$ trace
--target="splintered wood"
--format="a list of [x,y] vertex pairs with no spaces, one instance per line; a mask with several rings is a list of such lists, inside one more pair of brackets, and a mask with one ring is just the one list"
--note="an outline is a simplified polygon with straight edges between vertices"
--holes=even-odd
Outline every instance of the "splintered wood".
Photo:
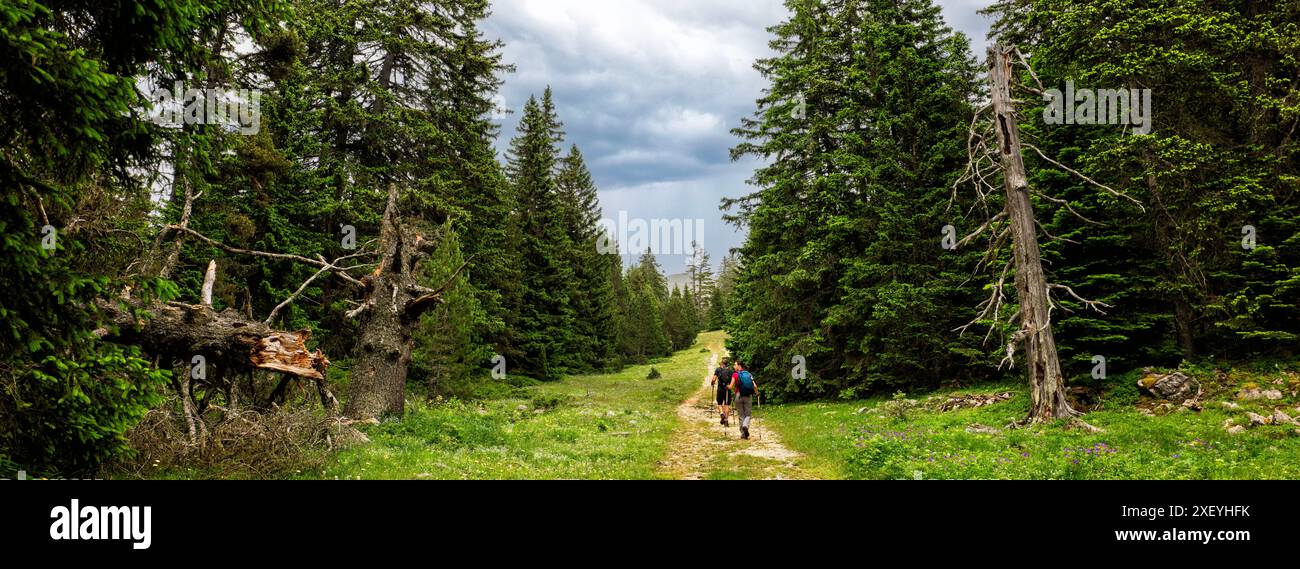
[[305,329],[295,332],[276,332],[259,338],[254,345],[250,358],[251,363],[258,368],[273,370],[311,379],[322,380],[329,361],[319,348],[314,353],[308,351],[305,344],[310,337],[310,331]]

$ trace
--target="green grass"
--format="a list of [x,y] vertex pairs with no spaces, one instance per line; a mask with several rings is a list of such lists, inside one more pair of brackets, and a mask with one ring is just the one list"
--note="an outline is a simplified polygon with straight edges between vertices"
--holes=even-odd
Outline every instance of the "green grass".
[[[809,467],[829,476],[844,478],[1013,479],[1300,479],[1300,436],[1295,425],[1260,425],[1237,435],[1227,433],[1222,424],[1229,418],[1244,424],[1246,410],[1269,415],[1274,407],[1296,417],[1297,399],[1291,390],[1300,375],[1280,369],[1230,372],[1218,380],[1213,370],[1186,370],[1207,385],[1204,410],[1197,412],[1176,407],[1157,417],[1141,414],[1138,405],[1150,407],[1152,400],[1139,400],[1124,387],[1136,380],[1130,375],[1113,381],[1112,399],[1103,409],[1090,412],[1083,419],[1105,432],[1068,429],[1060,423],[1005,430],[998,434],[975,434],[966,430],[972,423],[1001,428],[1025,415],[1028,407],[1027,389],[1012,384],[910,396],[924,401],[929,397],[944,399],[951,393],[987,393],[1010,390],[1017,392],[1013,399],[984,407],[943,413],[917,408],[902,422],[886,413],[887,397],[855,402],[824,402],[766,406],[762,412],[769,425],[781,433],[787,446],[806,454]],[[1220,405],[1248,383],[1280,388],[1287,396],[1281,401],[1237,401],[1241,409],[1229,410]]]
[[653,479],[676,422],[675,407],[698,387],[709,353],[699,350],[713,337],[706,333],[697,338],[697,343],[668,359],[651,362],[662,377],[646,379],[651,365],[631,366],[617,373],[568,377],[561,381],[522,388],[511,397],[482,401],[411,405],[405,419],[363,428],[371,441],[337,453],[332,462],[320,471],[304,473],[305,478],[426,479]]

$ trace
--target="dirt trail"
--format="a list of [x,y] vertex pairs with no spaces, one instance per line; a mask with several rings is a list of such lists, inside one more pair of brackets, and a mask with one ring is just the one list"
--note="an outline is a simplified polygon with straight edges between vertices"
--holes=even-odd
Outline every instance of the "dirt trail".
[[762,419],[762,410],[756,407],[749,440],[740,440],[737,413],[732,409],[729,427],[723,427],[716,409],[710,379],[723,350],[722,341],[718,340],[709,344],[712,355],[704,374],[700,388],[677,408],[680,426],[670,441],[670,447],[662,466],[665,472],[675,478],[694,480],[709,478],[807,479],[813,477],[799,466],[802,455],[785,447],[776,433],[767,428]]

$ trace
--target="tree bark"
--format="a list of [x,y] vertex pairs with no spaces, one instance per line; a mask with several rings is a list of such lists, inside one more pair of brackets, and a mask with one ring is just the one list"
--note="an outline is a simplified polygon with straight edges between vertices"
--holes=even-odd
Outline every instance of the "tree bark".
[[[305,345],[310,336],[310,330],[290,332],[276,330],[260,322],[252,321],[232,309],[217,313],[207,306],[175,302],[141,307],[131,306],[125,309],[114,302],[106,301],[99,304],[118,329],[115,333],[103,332],[110,340],[135,343],[151,353],[175,357],[188,363],[194,355],[202,355],[206,361],[233,369],[261,368],[319,381],[323,381],[330,362],[320,350],[309,352]],[[137,319],[133,311],[143,309],[148,318]]]
[[418,284],[417,263],[431,250],[432,244],[402,226],[397,208],[398,194],[396,185],[390,185],[379,241],[381,259],[376,271],[362,280],[366,289],[366,298],[358,311],[362,318],[352,366],[351,389],[343,414],[354,419],[376,418],[386,415],[402,416],[404,410],[406,377],[413,345],[411,331],[421,315],[441,301],[440,292],[426,289]]
[[1011,226],[1014,252],[1015,282],[1020,310],[1021,327],[1013,336],[1012,342],[1023,346],[1031,390],[1031,407],[1025,422],[1037,422],[1079,416],[1066,399],[1066,391],[1051,328],[1047,282],[1044,274],[1036,231],[1034,213],[1021,151],[1016,114],[1010,88],[1012,68],[1010,53],[1003,46],[995,45],[988,49],[994,130],[997,134],[1006,196],[1006,210]]

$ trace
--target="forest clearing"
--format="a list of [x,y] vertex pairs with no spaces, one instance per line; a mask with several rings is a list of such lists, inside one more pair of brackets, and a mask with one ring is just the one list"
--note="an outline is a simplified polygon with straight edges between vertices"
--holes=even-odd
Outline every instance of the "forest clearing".
[[[613,373],[574,376],[552,383],[517,388],[488,399],[413,404],[404,420],[361,427],[369,440],[312,459],[315,468],[274,471],[147,469],[119,475],[174,478],[267,476],[289,478],[364,479],[909,479],[1300,479],[1300,425],[1271,418],[1300,416],[1300,369],[1250,370],[1227,374],[1211,369],[1187,370],[1204,385],[1196,406],[1171,405],[1140,393],[1135,375],[1090,387],[1089,422],[1102,432],[1045,425],[1019,429],[1007,427],[1025,412],[1027,388],[1011,383],[929,392],[912,399],[883,396],[865,400],[767,405],[756,410],[756,436],[741,441],[735,427],[723,428],[701,395],[707,390],[707,375],[720,354],[724,335],[718,331],[702,333],[694,344],[667,359]],[[1251,385],[1278,385],[1279,400],[1249,396]],[[1224,431],[1225,421],[1244,426],[1241,434]],[[662,373],[660,378],[646,379],[651,367]]]

